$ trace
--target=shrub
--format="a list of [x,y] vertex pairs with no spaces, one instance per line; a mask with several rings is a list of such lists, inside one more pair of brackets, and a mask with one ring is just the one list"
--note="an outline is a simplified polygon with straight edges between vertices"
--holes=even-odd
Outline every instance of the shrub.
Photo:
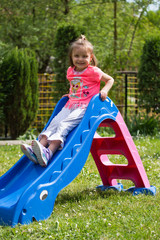
[[146,110],[148,114],[151,110],[156,113],[160,113],[160,36],[156,36],[158,37],[153,37],[153,38],[146,41],[143,48],[143,53],[142,53],[140,65],[138,73],[139,83],[139,93],[140,91],[139,100],[139,105],[143,106]]
[[80,36],[80,34],[84,34],[84,30],[82,30],[82,27],[77,27],[73,25],[63,25],[58,28],[55,39],[54,45],[55,49],[55,53],[54,58],[55,56],[54,63],[54,72],[56,75],[55,77],[56,81],[55,88],[57,101],[58,100],[65,94],[68,93],[69,85],[68,80],[67,82],[66,75],[67,69],[69,65],[68,60],[68,52],[70,43]]
[[34,52],[28,49],[21,49],[15,48],[6,55],[1,65],[0,80],[2,84],[4,99],[5,101],[3,105],[3,109],[4,117],[5,121],[8,126],[10,134],[12,139],[16,139],[18,136],[23,134],[28,128],[34,119],[38,106],[38,83],[37,68],[37,64]]
[[[5,100],[5,96],[3,90],[2,82],[0,80],[0,116],[1,128],[3,124],[4,126],[4,120],[3,109],[2,105],[3,107]],[[5,55],[9,50],[10,49],[9,46],[0,41],[0,67],[2,63]]]
[[27,140],[31,140],[36,139],[38,134],[37,129],[35,129],[29,128],[24,134],[18,137],[18,140],[25,140],[23,141]]
[[160,129],[159,122],[159,117],[157,116],[149,116],[145,114],[139,114],[134,117],[135,118],[129,119],[127,121],[127,125],[132,136],[141,135],[156,135]]

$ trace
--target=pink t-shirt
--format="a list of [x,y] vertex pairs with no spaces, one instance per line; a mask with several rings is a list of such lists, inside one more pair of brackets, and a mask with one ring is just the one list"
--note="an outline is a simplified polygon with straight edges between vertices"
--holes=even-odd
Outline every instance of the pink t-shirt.
[[95,94],[99,93],[100,89],[100,82],[103,72],[97,67],[89,65],[86,69],[81,72],[77,72],[73,69],[76,67],[69,67],[67,71],[67,79],[69,80],[70,84],[69,99],[66,105],[66,107],[72,108],[73,107],[75,108],[80,106],[81,107],[87,106],[91,99]]

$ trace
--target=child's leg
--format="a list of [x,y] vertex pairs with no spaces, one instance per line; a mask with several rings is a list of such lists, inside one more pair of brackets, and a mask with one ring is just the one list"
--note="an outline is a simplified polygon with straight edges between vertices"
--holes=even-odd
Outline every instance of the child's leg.
[[64,144],[64,142],[68,133],[80,123],[85,113],[86,109],[76,108],[78,109],[71,110],[67,117],[61,121],[60,122],[58,127],[56,133],[54,133],[49,137],[48,138],[49,144],[50,142],[49,149],[52,151],[53,155],[55,151],[60,148],[62,149]]
[[39,141],[45,148],[48,144],[47,136],[43,135],[41,135],[41,139]]
[[[20,146],[22,151],[30,160],[36,164],[38,164],[38,161],[36,156],[32,148],[32,144],[31,146],[27,144],[23,144]],[[47,146],[48,142],[47,141],[47,137],[43,135],[42,136],[40,142],[43,146]]]
[[61,141],[59,140],[54,140],[50,142],[49,148],[52,153],[52,156],[60,146],[61,145]]
[[[38,142],[37,144],[37,141],[33,141],[32,144],[34,152],[38,157],[38,161],[42,166],[46,166],[48,161],[48,156],[52,157],[53,153],[58,149],[61,143],[62,142],[58,140],[52,141],[51,139],[48,150],[47,149],[43,149],[43,147],[47,147],[48,143],[48,138],[55,133],[56,133],[58,125],[59,125],[60,121],[61,121],[67,117],[70,113],[70,111],[68,108],[64,107],[63,107],[61,111],[54,117],[46,130],[42,132],[39,136],[39,141],[41,144],[40,146]],[[44,150],[47,155],[47,160],[43,153],[43,150]],[[42,159],[43,158],[45,159]]]
[[[34,140],[33,143],[33,149],[35,154],[36,154],[39,164],[44,167],[47,166],[48,162],[59,147],[60,147],[61,143],[63,144],[68,133],[80,123],[83,117],[86,110],[87,109],[76,108],[78,109],[72,110],[67,109],[68,113],[69,113],[67,117],[66,115],[66,118],[59,122],[59,127],[58,125],[56,133],[53,132],[51,135],[46,137],[47,136],[42,135],[40,142]],[[46,148],[42,146],[46,146],[48,143],[49,141],[49,146],[50,147]],[[41,133],[43,134],[47,133],[45,132]]]
[[[69,133],[70,132],[80,123],[86,111],[86,108],[82,109],[83,108],[77,108],[73,110],[72,109],[69,115],[59,123],[59,125],[55,134],[54,134],[47,139],[50,141],[55,140],[55,137],[63,142],[65,142],[64,141],[66,137]],[[59,135],[59,139],[58,137]]]
[[38,138],[39,140],[42,144],[42,145],[46,146],[41,142],[42,135],[43,137],[44,135],[48,138],[55,133],[56,133],[59,123],[64,119],[67,118],[67,117],[70,113],[70,109],[69,109],[65,107],[63,107],[61,111],[53,118],[46,130],[45,130],[40,134]]
[[59,140],[55,140],[50,142],[50,144],[48,148],[44,147],[43,147],[41,143],[35,140],[32,143],[34,153],[36,154],[38,162],[42,167],[46,167],[49,161],[52,157],[53,155],[59,147],[61,143],[61,141]]

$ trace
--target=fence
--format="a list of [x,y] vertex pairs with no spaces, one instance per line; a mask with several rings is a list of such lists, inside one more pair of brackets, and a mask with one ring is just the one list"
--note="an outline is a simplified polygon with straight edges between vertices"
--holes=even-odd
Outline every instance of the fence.
[[51,115],[56,104],[56,100],[58,99],[55,99],[56,92],[54,90],[54,85],[55,81],[54,74],[38,74],[39,84],[39,106],[36,118],[32,126],[32,127],[38,129],[40,132],[46,124],[48,120]]
[[119,92],[118,96],[119,96],[117,100],[118,100],[118,102],[117,106],[125,119],[126,121],[127,119],[127,118],[137,114],[139,110],[138,105],[138,85],[137,72],[135,71],[120,71],[119,70],[118,75],[116,80],[120,83],[119,85],[119,89],[117,89],[117,92]]
[[[137,114],[138,110],[137,99],[138,101],[138,87],[137,72],[129,71],[120,71],[122,72],[118,72],[118,76],[116,78],[116,82],[118,82],[118,87],[116,91],[116,98],[117,106],[125,120],[126,120],[128,116],[132,116],[133,114]],[[56,100],[56,93],[54,90],[55,79],[54,78],[55,74],[39,74],[39,107],[37,115],[32,127],[37,129],[41,131],[47,122],[52,113],[55,106],[58,100],[57,98]]]

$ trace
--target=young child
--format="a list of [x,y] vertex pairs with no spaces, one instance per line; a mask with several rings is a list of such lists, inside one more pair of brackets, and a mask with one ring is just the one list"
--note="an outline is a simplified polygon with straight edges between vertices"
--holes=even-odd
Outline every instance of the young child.
[[[88,41],[84,35],[81,35],[76,41],[71,44],[70,49],[69,56],[70,62],[70,66],[67,71],[67,78],[70,83],[70,87],[69,94],[65,95],[69,97],[69,100],[59,113],[54,117],[47,129],[40,134],[38,140],[33,140],[31,146],[24,144],[21,145],[21,149],[26,156],[32,161],[37,164],[38,162],[41,166],[46,167],[49,161],[57,149],[62,149],[67,135],[74,128],[80,123],[85,113],[87,107],[92,97],[96,94],[100,92],[100,95],[103,102],[106,98],[109,91],[112,86],[114,81],[112,77],[106,74],[97,67],[96,68],[97,63],[96,58],[93,52],[93,48],[92,44]],[[105,82],[105,86],[100,91],[100,84],[101,80]]]

